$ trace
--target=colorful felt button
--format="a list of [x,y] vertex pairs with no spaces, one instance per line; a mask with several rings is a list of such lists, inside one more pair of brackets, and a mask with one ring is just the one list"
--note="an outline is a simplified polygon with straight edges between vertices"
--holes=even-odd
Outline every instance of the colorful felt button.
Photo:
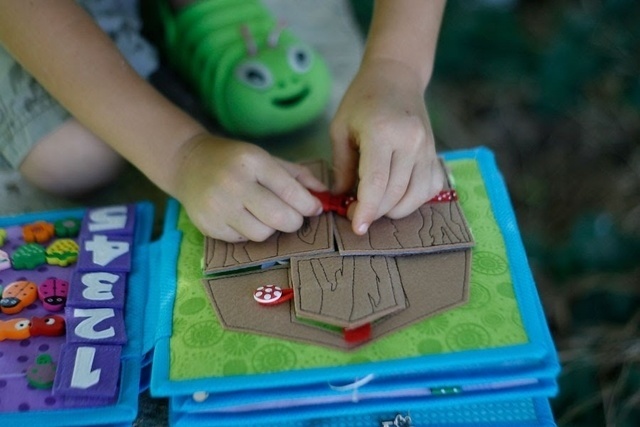
[[261,286],[256,289],[253,294],[254,300],[260,304],[268,306],[280,304],[289,300],[293,298],[293,289],[289,288],[283,289],[277,286],[273,285],[267,285],[265,286]]
[[122,309],[125,303],[126,273],[98,272],[77,272],[72,277],[69,292],[68,301],[68,305],[75,308],[98,308],[102,307],[109,308]]
[[32,243],[46,243],[53,237],[55,233],[53,224],[45,221],[38,221],[31,224],[24,225],[22,228],[22,232],[23,236],[25,242]]
[[0,321],[0,341],[9,340],[24,340],[30,338],[30,321],[25,318],[17,318],[6,321]]
[[112,344],[125,344],[127,341],[123,311],[109,308],[71,308],[69,307],[65,310],[67,323],[67,343],[89,343]]
[[5,242],[7,235],[6,229],[0,228],[0,246],[3,246]]
[[76,262],[78,258],[79,248],[78,244],[74,240],[67,238],[55,240],[46,250],[45,255],[47,264],[65,267]]
[[14,269],[19,270],[27,269],[28,270],[34,269],[40,265],[45,264],[46,260],[45,249],[40,245],[36,243],[28,243],[19,247],[13,253],[11,257],[11,262]]
[[114,206],[90,209],[86,211],[83,222],[81,235],[85,236],[95,233],[110,235],[133,235],[135,219],[135,207],[132,205],[119,205]]
[[4,251],[0,250],[0,271],[10,269],[11,267],[11,263],[10,256]]
[[3,289],[0,301],[0,309],[5,314],[16,314],[36,301],[38,296],[37,287],[35,283],[24,280],[12,282]]
[[438,194],[428,201],[429,202],[448,202],[457,201],[458,199],[457,193],[455,190],[451,189],[449,190],[443,190],[438,193]]
[[59,311],[63,309],[66,303],[69,290],[69,282],[55,277],[51,277],[42,282],[38,287],[38,296],[46,310],[53,312]]
[[56,365],[49,354],[41,354],[36,359],[35,363],[27,369],[26,375],[29,385],[37,389],[51,389],[53,386],[56,373]]
[[74,218],[65,218],[54,222],[54,226],[55,236],[62,238],[70,238],[77,237],[79,234],[81,226],[81,220]]
[[93,234],[81,241],[81,249],[77,267],[79,271],[97,271],[120,272],[128,272],[131,268],[131,260],[132,236],[125,236],[117,235],[115,236],[99,234]]
[[121,352],[121,346],[65,344],[61,352],[60,363],[54,384],[54,395],[74,397],[73,396],[89,398],[104,397],[110,398],[116,395],[118,388]]
[[57,315],[50,315],[52,316],[38,317],[32,317],[29,328],[31,336],[46,336],[53,337],[65,335],[66,325],[64,317]]

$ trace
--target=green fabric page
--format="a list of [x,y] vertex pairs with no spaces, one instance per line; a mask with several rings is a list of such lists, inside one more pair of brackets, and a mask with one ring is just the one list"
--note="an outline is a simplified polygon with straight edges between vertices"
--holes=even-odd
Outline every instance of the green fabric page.
[[174,381],[235,375],[248,375],[282,371],[327,367],[455,352],[465,350],[503,347],[527,343],[528,339],[514,293],[504,242],[487,196],[487,192],[476,159],[463,159],[448,162],[461,205],[474,237],[476,244],[473,250],[469,296],[469,300],[466,304],[426,319],[355,350],[347,352],[270,337],[226,330],[222,328],[210,303],[202,282],[201,260],[203,253],[203,237],[191,223],[183,211],[179,214],[178,227],[183,233],[178,263],[176,296],[173,317],[173,332],[170,342],[171,361],[169,376]]

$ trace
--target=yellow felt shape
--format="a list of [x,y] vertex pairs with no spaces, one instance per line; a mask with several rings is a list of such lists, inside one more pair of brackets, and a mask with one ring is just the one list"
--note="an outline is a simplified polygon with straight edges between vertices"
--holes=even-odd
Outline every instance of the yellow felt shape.
[[55,240],[46,250],[46,260],[48,264],[65,267],[76,262],[78,257],[79,247],[75,240],[64,238]]

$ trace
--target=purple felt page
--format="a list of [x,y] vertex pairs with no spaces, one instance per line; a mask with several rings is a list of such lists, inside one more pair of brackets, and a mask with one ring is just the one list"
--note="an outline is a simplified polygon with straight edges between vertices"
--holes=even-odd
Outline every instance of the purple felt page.
[[[6,340],[0,341],[0,412],[23,411],[62,408],[64,403],[58,398],[51,395],[51,390],[37,390],[30,386],[26,379],[24,374],[35,362],[37,357],[42,354],[50,354],[56,363],[59,359],[60,350],[65,341],[65,336],[56,337],[38,336],[19,341]],[[27,280],[39,285],[49,278],[53,277],[69,281],[73,272],[71,268],[44,264],[33,270],[19,270],[7,269],[0,271],[0,286],[6,286],[14,281]],[[6,322],[16,318],[25,318],[42,317],[53,314],[46,310],[39,299],[14,316],[0,313],[0,322]],[[22,237],[22,230],[20,226],[5,227],[8,235],[1,249],[9,254],[25,243]]]
[[[78,261],[67,266],[42,264],[30,269],[16,269],[9,263],[0,259],[0,289],[19,281],[32,282],[38,289],[38,299],[16,313],[0,312],[0,419],[3,413],[53,410],[67,408],[91,407],[115,403],[118,394],[122,348],[127,341],[123,310],[125,301],[128,273],[131,269],[131,260],[135,230],[135,206],[90,209],[82,219],[80,236],[68,237],[78,242],[80,249]],[[0,258],[10,258],[25,242],[21,225],[3,226],[7,236],[0,243]],[[47,336],[53,330],[37,319],[54,315],[66,325],[66,332],[60,336]],[[57,237],[39,243],[45,250]],[[15,331],[19,325],[29,325],[19,330],[21,335],[16,336]],[[50,383],[55,375],[55,384]]]

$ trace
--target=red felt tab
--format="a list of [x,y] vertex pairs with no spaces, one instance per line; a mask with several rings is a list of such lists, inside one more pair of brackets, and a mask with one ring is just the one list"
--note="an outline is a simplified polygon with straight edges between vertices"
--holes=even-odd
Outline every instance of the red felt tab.
[[351,329],[345,328],[343,330],[343,335],[346,342],[353,344],[360,343],[369,340],[371,336],[371,325],[372,324],[368,323],[364,325],[356,328]]
[[323,192],[318,192],[310,191],[312,195],[319,199],[323,207],[323,212],[334,212],[342,216],[347,216],[348,207],[355,201],[355,197],[350,195],[332,195],[329,191]]
[[429,202],[448,202],[457,201],[458,199],[457,193],[455,190],[451,189],[452,190],[443,190],[439,192],[436,196],[429,200]]

